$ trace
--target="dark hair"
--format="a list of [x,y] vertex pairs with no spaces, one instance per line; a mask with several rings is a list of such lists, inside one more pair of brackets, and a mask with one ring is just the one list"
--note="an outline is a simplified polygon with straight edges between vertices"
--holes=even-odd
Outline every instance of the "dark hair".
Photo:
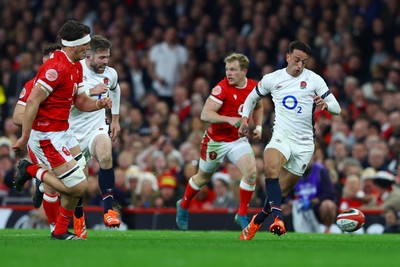
[[104,50],[109,49],[112,47],[111,42],[104,37],[100,35],[95,35],[91,37],[90,45],[91,47],[91,51],[95,52]]
[[55,50],[59,50],[61,49],[61,45],[53,43],[48,44],[47,46],[43,47],[42,52],[43,56],[47,56],[54,52]]
[[289,44],[289,54],[292,54],[294,50],[299,50],[310,56],[311,54],[311,49],[309,45],[305,43],[298,41],[294,41]]
[[88,34],[90,34],[90,28],[86,25],[81,22],[72,20],[70,20],[65,23],[62,26],[58,33],[59,37],[67,41],[73,41],[81,38]]

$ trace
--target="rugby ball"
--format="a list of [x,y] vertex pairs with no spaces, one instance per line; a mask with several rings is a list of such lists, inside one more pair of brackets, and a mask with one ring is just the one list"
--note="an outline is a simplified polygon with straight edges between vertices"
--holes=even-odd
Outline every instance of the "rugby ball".
[[364,225],[365,221],[365,217],[363,213],[359,210],[354,208],[350,208],[341,212],[337,217],[336,219],[336,223],[341,230],[345,232],[352,232],[356,231],[362,227]]

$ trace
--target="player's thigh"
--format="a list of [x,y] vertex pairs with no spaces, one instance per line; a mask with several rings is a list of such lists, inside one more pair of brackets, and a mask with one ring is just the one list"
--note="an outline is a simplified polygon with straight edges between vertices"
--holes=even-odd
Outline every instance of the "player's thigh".
[[240,163],[239,161],[243,161],[242,157],[247,157],[245,158],[252,161],[248,163],[254,165],[251,167],[255,167],[254,151],[252,150],[251,146],[248,141],[247,138],[241,138],[233,142],[228,143],[227,145],[227,149],[229,149],[226,155],[228,159],[229,160],[233,163],[237,165],[241,164]]
[[201,179],[207,179],[209,180],[220,164],[220,162],[214,161],[207,160],[209,161],[207,161],[200,158],[199,163],[199,170],[197,174]]
[[287,161],[291,155],[291,144],[289,140],[281,134],[274,132],[269,142],[266,146],[264,152],[264,157],[265,169],[268,171],[274,172],[274,176],[275,175],[279,174],[280,169]]
[[291,146],[291,150],[292,152],[290,157],[284,167],[289,171],[294,174],[298,176],[302,176],[305,172],[306,168],[310,162],[314,152],[314,145],[313,143],[305,144],[292,143]]
[[200,152],[201,159],[205,162],[212,163],[219,163],[223,162],[224,159],[229,151],[230,151],[231,147],[230,144],[233,142],[217,142],[211,139],[206,135],[204,135],[201,145]]
[[92,136],[92,137],[89,142],[89,150],[91,155],[95,157],[100,161],[104,159],[105,158],[111,159],[112,155],[112,143],[110,138],[107,132],[103,131],[96,131]]
[[74,169],[67,173],[63,174],[60,178],[65,185],[66,187],[70,188],[70,190],[75,196],[80,195],[78,196],[83,195],[83,193],[87,190],[88,186],[87,180],[85,175],[81,167],[77,165]]
[[28,148],[31,152],[37,158],[37,162],[43,164],[47,166],[51,169],[55,169],[61,166],[65,166],[63,168],[67,170],[71,169],[75,166],[71,166],[70,162],[75,162],[74,158],[71,153],[67,145],[67,140],[74,137],[70,135],[67,131],[63,132],[40,132],[32,130],[28,143]]

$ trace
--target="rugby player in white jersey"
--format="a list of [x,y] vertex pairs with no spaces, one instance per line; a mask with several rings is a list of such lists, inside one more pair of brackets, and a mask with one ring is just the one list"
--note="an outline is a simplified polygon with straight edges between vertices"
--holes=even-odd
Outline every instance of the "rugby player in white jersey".
[[[104,110],[100,110],[91,112],[82,112],[73,106],[69,119],[70,128],[79,142],[83,154],[87,161],[94,157],[98,162],[100,167],[98,177],[104,205],[104,224],[108,227],[119,227],[120,221],[117,216],[119,214],[113,210],[113,198],[115,182],[112,153],[112,142],[116,139],[120,132],[119,116],[120,96],[120,91],[117,72],[112,68],[107,66],[110,56],[111,43],[105,38],[96,34],[91,40],[91,49],[88,51],[86,59],[81,61],[83,68],[83,82],[85,91],[80,93],[85,93],[95,99],[100,99],[109,96],[113,103],[111,111],[112,116],[110,126],[106,122],[106,115]],[[83,210],[76,209],[74,216],[74,230],[76,235],[82,238],[86,238],[86,229]],[[81,200],[77,206],[82,206]]]
[[287,232],[281,214],[281,208],[282,196],[286,196],[303,174],[312,157],[314,150],[314,122],[313,114],[316,107],[336,115],[340,114],[341,109],[336,99],[330,91],[322,77],[305,67],[311,54],[311,48],[306,44],[299,41],[295,41],[289,44],[289,50],[286,55],[287,67],[266,75],[262,79],[249,95],[244,104],[239,134],[243,136],[247,135],[249,129],[248,118],[254,107],[261,97],[271,94],[275,107],[275,118],[272,136],[264,151],[264,164],[266,189],[267,197],[262,211],[254,216],[249,224],[240,234],[240,240],[251,240],[267,216],[272,213],[275,221],[270,226],[269,231],[279,236]]

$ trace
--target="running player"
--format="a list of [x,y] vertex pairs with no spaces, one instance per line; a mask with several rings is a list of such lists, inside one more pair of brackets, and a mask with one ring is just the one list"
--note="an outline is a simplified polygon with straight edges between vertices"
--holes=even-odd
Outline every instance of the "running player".
[[[256,169],[254,153],[246,137],[239,137],[238,130],[243,104],[247,96],[255,86],[257,82],[246,77],[249,64],[248,58],[242,54],[233,53],[224,59],[226,71],[226,77],[214,87],[202,110],[201,117],[203,121],[211,123],[204,135],[201,147],[201,155],[198,173],[193,176],[189,179],[183,199],[177,201],[177,207],[176,222],[179,229],[184,230],[188,230],[188,210],[190,202],[200,189],[208,183],[211,177],[225,157],[226,157],[238,167],[241,172],[242,176],[239,188],[240,192],[240,200],[238,213],[235,216],[235,221],[244,229],[248,223],[247,214],[248,206],[255,188]],[[253,113],[253,120],[257,126],[253,132],[255,141],[261,138],[263,110],[262,102],[258,102]]]
[[[63,49],[55,52],[39,69],[34,87],[30,96],[27,101],[26,110],[22,127],[22,135],[13,146],[13,150],[17,152],[24,151],[28,144],[28,149],[31,159],[36,163],[43,163],[56,174],[69,189],[77,196],[82,196],[87,187],[87,182],[84,174],[74,158],[69,148],[74,146],[70,144],[77,141],[69,130],[68,119],[72,102],[81,110],[90,111],[111,107],[111,100],[107,98],[98,100],[89,99],[85,94],[76,94],[83,81],[82,66],[79,61],[86,57],[86,51],[90,46],[90,28],[80,22],[69,20],[61,28],[59,32]],[[68,225],[75,209],[78,199],[67,195],[63,195],[55,228],[51,235],[52,239],[73,240],[78,239],[75,235],[68,232]],[[37,165],[23,159],[18,163],[18,173],[16,179],[16,186],[23,184],[34,176],[41,179],[45,170]]]
[[[84,112],[73,106],[69,120],[70,128],[79,142],[83,154],[87,163],[93,156],[98,162],[100,167],[98,178],[104,204],[104,224],[109,227],[119,227],[120,221],[117,216],[119,214],[113,210],[113,200],[115,181],[112,153],[112,141],[115,141],[120,132],[119,117],[120,91],[117,72],[112,68],[107,66],[110,56],[111,43],[105,38],[98,35],[91,37],[90,48],[85,59],[81,61],[83,68],[83,85],[86,90],[85,93],[93,99],[101,99],[109,96],[112,100],[113,105],[111,110],[112,118],[110,126],[106,124],[106,114],[104,110],[100,110],[89,112]],[[75,234],[86,239],[86,229],[83,212],[80,213],[75,212],[74,217],[74,226]],[[78,202],[78,206],[82,204]]]
[[248,118],[254,107],[261,97],[271,94],[275,107],[275,118],[272,137],[266,147],[264,153],[264,166],[266,178],[265,180],[267,197],[262,211],[253,217],[249,225],[240,234],[240,240],[251,240],[267,216],[272,213],[274,217],[274,221],[269,228],[270,232],[279,236],[287,232],[281,214],[281,208],[282,196],[286,196],[303,174],[312,157],[314,150],[314,129],[313,114],[316,107],[336,115],[340,114],[341,109],[336,99],[330,91],[322,77],[305,68],[311,53],[311,48],[306,44],[299,41],[295,41],[289,44],[289,50],[286,55],[287,67],[266,75],[262,79],[249,95],[244,104],[239,134],[245,136],[248,132]]

